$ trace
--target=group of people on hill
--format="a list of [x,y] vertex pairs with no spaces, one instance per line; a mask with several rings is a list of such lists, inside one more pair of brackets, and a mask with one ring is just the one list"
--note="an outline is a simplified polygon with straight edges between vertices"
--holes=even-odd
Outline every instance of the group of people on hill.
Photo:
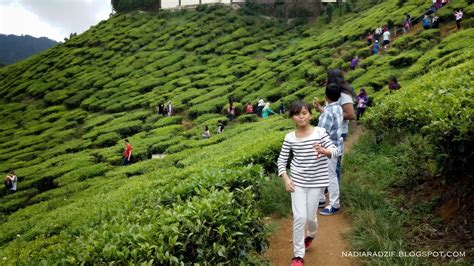
[[[440,18],[436,13],[439,9],[448,4],[449,4],[449,0],[433,0],[433,4],[430,8],[425,14],[422,20],[422,25],[424,29],[431,29],[429,28],[438,29],[440,26]],[[459,8],[454,11],[454,15],[456,23],[456,24],[458,31],[461,27],[461,22],[463,17],[463,13],[461,9],[460,10]]]
[[[349,120],[355,120],[354,108],[353,104],[356,97],[353,87],[345,80],[341,70],[335,69],[327,72],[325,95],[326,106],[322,106],[318,99],[314,99],[312,106],[303,101],[298,101],[292,104],[289,110],[289,115],[295,124],[296,130],[290,132],[285,136],[278,159],[278,173],[283,178],[286,191],[291,193],[293,220],[293,254],[292,265],[303,265],[305,252],[310,247],[318,229],[318,225],[316,212],[319,206],[323,208],[318,214],[326,216],[333,215],[340,211],[339,190],[341,175],[341,163],[343,152],[343,143],[347,136],[349,127]],[[310,123],[313,108],[320,113],[318,125],[314,128]],[[326,205],[325,189],[329,195],[329,201]],[[287,171],[287,164],[291,157],[290,172]],[[365,100],[364,89],[359,96]]]
[[[224,127],[225,129],[224,122],[221,120],[219,120],[217,124],[217,134],[220,134],[224,132]],[[211,136],[210,130],[208,126],[206,125],[205,124],[204,129],[202,136],[205,139],[209,139]]]
[[380,46],[379,43],[381,36],[382,38],[382,44],[385,51],[387,49],[389,44],[390,44],[390,32],[387,25],[384,25],[382,29],[382,27],[377,27],[375,30],[373,35],[370,31],[367,36],[367,43],[370,48],[371,53],[375,55],[379,53]]
[[162,103],[161,102],[158,106],[158,110],[157,111],[159,115],[168,116],[172,116],[174,113],[174,109],[171,101],[168,101],[167,105],[166,106]]
[[[294,122],[296,130],[289,132],[284,139],[277,162],[279,175],[283,178],[286,191],[291,193],[293,220],[293,254],[292,265],[303,265],[305,252],[311,245],[318,229],[317,208],[324,208],[318,213],[323,216],[329,216],[339,213],[341,209],[340,198],[341,163],[344,152],[344,144],[349,132],[349,120],[359,120],[369,103],[369,98],[366,90],[363,86],[357,96],[353,88],[344,78],[343,72],[337,68],[327,72],[325,91],[325,106],[321,104],[320,100],[315,97],[311,105],[303,101],[294,102],[289,109],[289,117]],[[395,77],[389,80],[389,92],[401,89]],[[320,113],[317,126],[312,126],[310,122],[313,109]],[[287,170],[288,160],[291,160],[289,172]],[[355,115],[354,104],[356,103],[357,112]]]

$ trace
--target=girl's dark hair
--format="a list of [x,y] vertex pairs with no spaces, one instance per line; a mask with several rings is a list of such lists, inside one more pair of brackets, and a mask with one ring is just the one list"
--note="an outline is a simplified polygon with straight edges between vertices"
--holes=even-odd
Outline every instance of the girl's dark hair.
[[205,129],[206,131],[209,130],[208,126],[206,124]]
[[397,83],[398,82],[396,77],[392,76],[391,76],[389,80],[395,83]]
[[300,113],[303,108],[306,107],[306,108],[311,115],[312,113],[311,108],[308,103],[307,103],[304,101],[297,101],[293,103],[292,104],[289,110],[289,116],[291,117]]
[[356,96],[354,91],[351,85],[345,81],[342,71],[339,69],[333,69],[327,71],[327,84],[335,83],[336,84],[341,87],[341,93],[345,93],[354,97]]

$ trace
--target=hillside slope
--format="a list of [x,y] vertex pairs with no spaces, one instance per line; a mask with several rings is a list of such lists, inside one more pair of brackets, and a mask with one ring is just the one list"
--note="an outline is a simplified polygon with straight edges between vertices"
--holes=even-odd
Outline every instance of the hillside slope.
[[[253,261],[252,255],[266,247],[261,213],[254,204],[262,189],[261,184],[274,170],[274,164],[284,133],[291,128],[291,123],[280,116],[255,123],[255,116],[240,116],[237,123],[229,122],[224,133],[202,141],[201,134],[204,125],[210,125],[214,133],[217,120],[228,120],[224,115],[230,97],[235,101],[239,112],[247,102],[255,102],[259,96],[274,103],[282,99],[287,104],[298,98],[312,99],[323,94],[322,83],[328,68],[347,68],[348,62],[355,54],[365,57],[360,68],[346,75],[356,89],[365,85],[377,105],[386,101],[394,106],[398,96],[388,96],[385,90],[378,91],[392,74],[399,77],[408,94],[415,93],[420,82],[424,82],[426,89],[435,83],[428,78],[446,69],[454,84],[447,93],[472,92],[472,49],[468,48],[474,37],[472,28],[456,32],[442,40],[438,31],[431,30],[398,38],[389,51],[381,56],[370,56],[364,40],[360,40],[366,31],[384,22],[389,12],[392,20],[402,20],[405,12],[419,14],[425,10],[420,1],[409,1],[397,9],[397,1],[385,1],[367,9],[334,18],[331,23],[319,22],[313,25],[296,25],[257,16],[247,16],[219,7],[204,7],[195,12],[134,13],[117,15],[66,42],[31,58],[0,70],[1,122],[0,137],[0,168],[4,173],[13,168],[19,177],[19,192],[1,197],[1,255],[9,265],[16,261],[76,263],[80,261],[99,263],[132,261],[156,263],[223,262]],[[124,137],[133,144],[133,165],[120,167]],[[173,103],[177,115],[166,117],[156,114],[156,106],[169,100]],[[472,110],[472,97],[461,103],[467,111],[461,115],[460,125],[466,125]],[[164,160],[151,160],[151,154],[166,153]],[[472,7],[461,3],[467,14],[472,14]],[[411,126],[421,128],[426,119]],[[464,130],[463,134],[472,134],[472,126]],[[378,113],[388,112],[382,103]],[[447,132],[459,130],[448,124]]]

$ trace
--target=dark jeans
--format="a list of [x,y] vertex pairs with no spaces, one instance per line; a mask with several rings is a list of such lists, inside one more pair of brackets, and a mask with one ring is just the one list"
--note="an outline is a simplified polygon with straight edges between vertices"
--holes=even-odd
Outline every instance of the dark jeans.
[[359,118],[363,116],[363,112],[364,113],[366,108],[357,108],[357,120],[361,119]]
[[129,161],[127,157],[124,157],[123,160],[123,165],[129,165],[130,163],[130,159]]
[[262,117],[262,114],[263,106],[257,106],[257,113],[258,117]]

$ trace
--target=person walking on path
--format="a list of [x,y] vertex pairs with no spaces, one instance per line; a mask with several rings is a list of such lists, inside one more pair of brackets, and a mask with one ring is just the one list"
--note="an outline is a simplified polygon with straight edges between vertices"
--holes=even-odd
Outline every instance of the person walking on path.
[[383,36],[383,44],[384,50],[387,50],[388,46],[390,42],[390,32],[391,31],[388,30],[384,31]]
[[[286,134],[278,159],[278,170],[284,181],[286,191],[291,193],[292,208],[293,216],[293,251],[294,255],[291,265],[296,266],[303,265],[304,261],[305,249],[310,247],[318,229],[318,225],[316,213],[319,198],[329,184],[328,169],[328,158],[337,158],[339,152],[337,148],[331,141],[329,136],[324,128],[310,126],[310,120],[312,115],[310,106],[306,102],[299,101],[292,104],[288,114],[296,126],[296,130]],[[290,174],[288,174],[286,168],[290,153],[293,155],[291,161]],[[305,225],[307,226],[305,234]]]
[[456,22],[457,29],[459,30],[461,27],[461,23],[460,25],[463,15],[463,13],[461,9],[457,9],[454,14]]
[[[341,89],[336,83],[332,83],[326,86],[325,95],[326,105],[323,109],[318,102],[312,103],[317,111],[323,111],[319,117],[318,127],[325,128],[329,135],[331,141],[338,149],[341,154],[343,153],[342,125],[343,121],[343,112],[342,108],[339,104],[338,101],[341,95]],[[320,213],[322,215],[331,215],[335,214],[340,210],[339,191],[339,184],[336,169],[339,156],[329,159],[328,160],[328,168],[329,184],[328,188],[329,196],[329,205],[324,208]],[[319,199],[319,203],[325,202],[325,197],[323,193]]]
[[132,153],[132,148],[131,144],[130,144],[128,139],[125,139],[125,150],[123,154],[123,165],[129,165]]
[[376,39],[372,48],[372,53],[373,55],[377,55],[379,51],[379,41],[377,40]]
[[17,190],[17,185],[18,179],[14,171],[12,170],[6,175],[5,180],[5,185],[7,190],[7,194],[12,194],[16,192]]
[[[354,103],[353,103],[356,96],[354,90],[350,84],[345,81],[342,71],[338,69],[334,69],[327,72],[327,84],[336,83],[341,89],[341,96],[338,101],[343,110],[343,116],[342,133],[341,135],[344,141],[348,135],[349,129],[349,120],[355,120]],[[341,152],[337,165],[337,174],[338,180],[340,183],[341,173],[341,164],[342,160],[343,152]],[[318,111],[323,112],[323,109]]]
[[423,28],[425,29],[429,29],[430,27],[430,17],[427,15],[425,15],[422,21]]
[[260,97],[258,101],[257,108],[257,113],[258,117],[262,117],[262,112],[265,105],[265,103],[262,97]]
[[262,111],[262,115],[264,119],[267,119],[269,117],[270,113],[277,114],[270,108],[270,104],[271,103],[267,102],[264,107]]
[[432,20],[432,23],[431,24],[433,29],[438,29],[439,27],[439,18],[440,20],[439,16],[435,15]]
[[373,42],[374,37],[370,31],[367,36],[367,46],[371,46]]
[[356,119],[358,122],[360,118],[361,118],[367,107],[368,101],[368,96],[366,92],[365,88],[361,88],[360,91],[359,95],[357,97],[357,112]]

